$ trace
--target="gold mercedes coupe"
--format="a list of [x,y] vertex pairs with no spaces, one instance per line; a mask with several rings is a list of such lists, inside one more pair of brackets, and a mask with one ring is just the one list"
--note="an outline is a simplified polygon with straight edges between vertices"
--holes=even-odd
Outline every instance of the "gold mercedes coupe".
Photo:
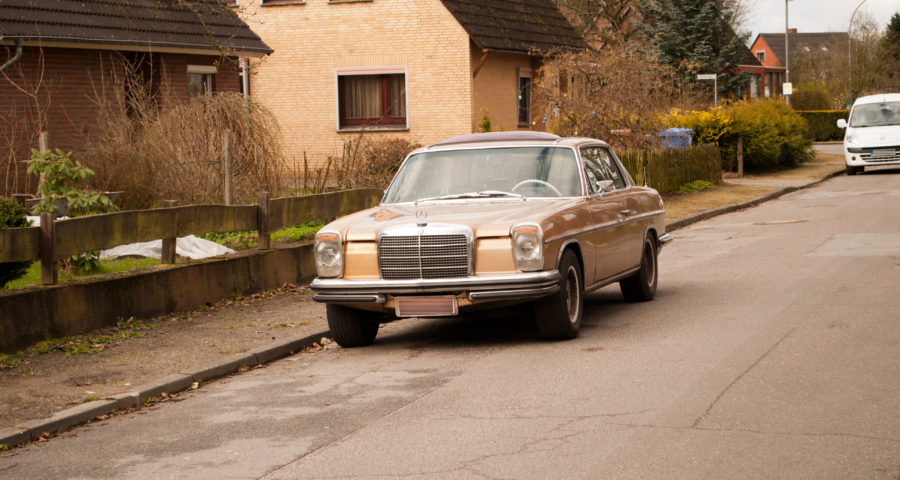
[[584,293],[617,281],[626,300],[647,301],[654,297],[658,282],[657,257],[661,247],[673,240],[665,231],[665,210],[657,190],[636,185],[606,142],[588,138],[565,138],[541,132],[501,132],[458,136],[408,154],[378,206],[339,219],[325,226],[316,236],[314,253],[318,276],[310,285],[316,301],[326,303],[328,325],[337,343],[347,348],[373,343],[383,314],[399,317],[455,316],[462,310],[500,307],[532,301],[538,333],[546,339],[570,339],[578,335],[582,321]]

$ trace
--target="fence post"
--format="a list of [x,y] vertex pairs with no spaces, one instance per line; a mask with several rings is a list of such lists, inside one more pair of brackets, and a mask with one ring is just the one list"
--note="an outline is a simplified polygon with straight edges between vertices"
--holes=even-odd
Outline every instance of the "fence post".
[[744,164],[744,149],[743,142],[744,140],[742,136],[739,136],[738,140],[737,149],[737,166],[738,176],[741,177],[743,176]]
[[[162,239],[161,256],[161,263],[170,265],[175,264],[176,258],[176,243],[177,239],[174,237]],[[163,200],[162,205],[165,208],[174,207],[178,204],[176,200]]]
[[41,281],[42,285],[54,285],[58,283],[58,266],[55,257],[55,224],[56,214],[49,212],[42,212],[40,216],[41,228],[40,254],[41,268]]
[[230,129],[226,129],[223,133],[222,138],[222,153],[224,192],[224,204],[229,207],[232,203],[232,173],[231,175],[232,163],[231,147],[232,141],[232,133]]
[[269,217],[269,192],[260,192],[258,195],[258,215],[257,219],[258,229],[258,249],[262,250],[266,250],[270,248]]

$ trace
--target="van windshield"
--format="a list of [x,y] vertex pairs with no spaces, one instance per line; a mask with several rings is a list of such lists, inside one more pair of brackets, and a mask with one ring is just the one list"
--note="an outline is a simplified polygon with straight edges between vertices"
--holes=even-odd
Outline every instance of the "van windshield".
[[900,125],[900,102],[884,102],[882,103],[877,103],[856,105],[853,109],[850,120],[850,126],[855,128],[866,127],[872,127]]

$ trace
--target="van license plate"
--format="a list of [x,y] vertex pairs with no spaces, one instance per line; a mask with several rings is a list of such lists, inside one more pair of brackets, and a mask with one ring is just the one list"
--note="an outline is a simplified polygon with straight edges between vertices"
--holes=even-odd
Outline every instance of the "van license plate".
[[395,297],[395,309],[397,317],[415,317],[419,316],[423,317],[436,316],[453,316],[458,314],[457,298],[454,296],[428,296],[424,297]]

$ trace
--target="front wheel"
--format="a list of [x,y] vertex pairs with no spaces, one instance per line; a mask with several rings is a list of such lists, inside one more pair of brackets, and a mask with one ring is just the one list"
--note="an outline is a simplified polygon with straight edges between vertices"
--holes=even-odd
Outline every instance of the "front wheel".
[[648,234],[645,239],[643,246],[640,266],[638,272],[627,278],[619,282],[621,291],[626,300],[633,302],[638,302],[649,301],[653,299],[657,290],[658,274],[657,247],[652,234]]
[[539,334],[543,339],[569,339],[574,338],[578,335],[581,326],[583,310],[583,279],[581,265],[577,257],[572,251],[568,250],[564,253],[559,266],[561,277],[559,285],[560,289],[557,293],[541,299],[536,302],[535,307],[536,322]]
[[864,172],[864,167],[849,166],[849,164],[846,168],[847,174],[849,176],[860,174]]
[[328,325],[335,342],[345,348],[349,348],[368,345],[374,342],[379,327],[378,314],[373,312],[358,310],[335,304],[326,304],[326,313]]

